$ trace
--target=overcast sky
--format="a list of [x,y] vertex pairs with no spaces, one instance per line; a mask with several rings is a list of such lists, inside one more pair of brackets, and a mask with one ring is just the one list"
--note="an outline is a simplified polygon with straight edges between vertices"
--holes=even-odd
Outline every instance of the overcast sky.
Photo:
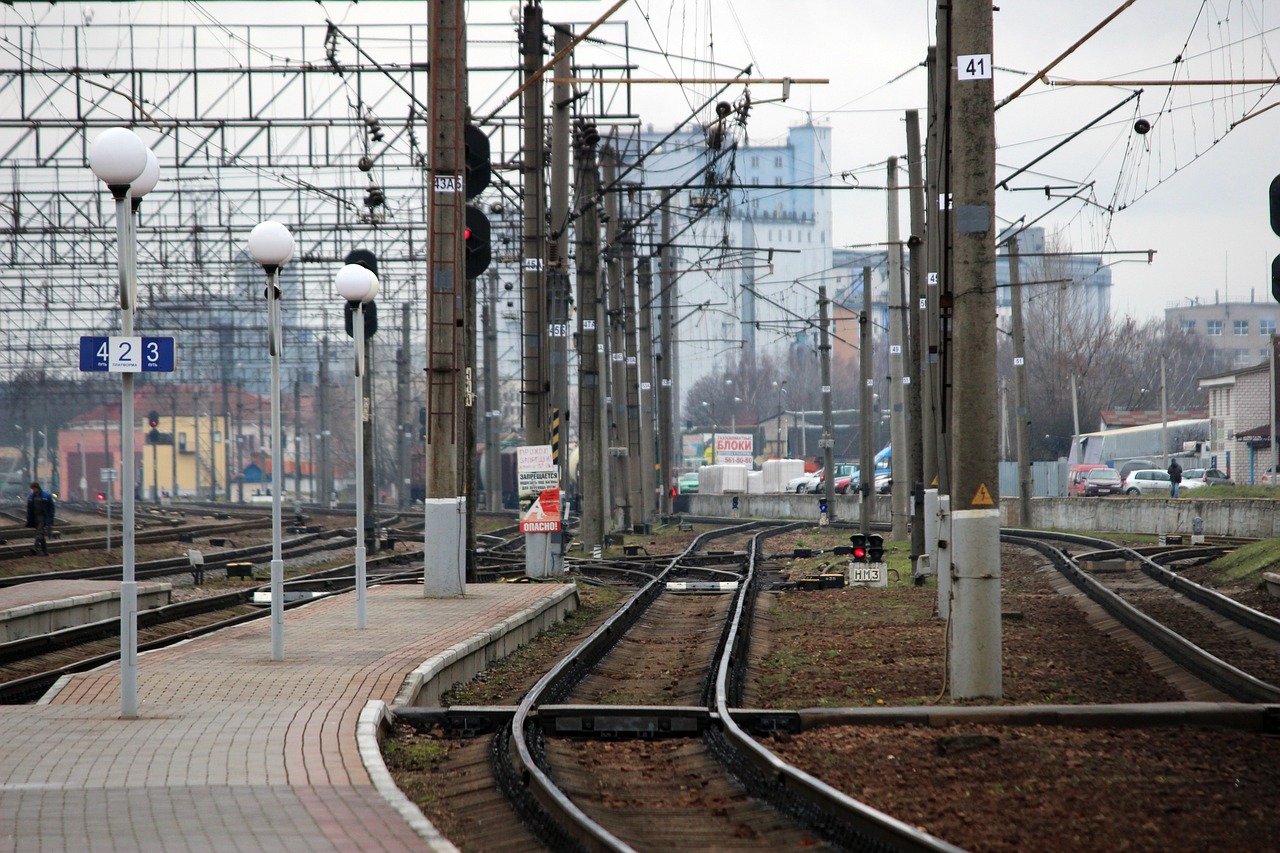
[[[1232,123],[1280,99],[1270,85],[1234,85],[1206,87],[1145,86],[1143,94],[1016,180],[1018,187],[1065,186],[1092,182],[1091,203],[1071,202],[1040,222],[1075,251],[1155,250],[1154,263],[1120,261],[1113,269],[1113,311],[1147,319],[1180,299],[1270,300],[1269,261],[1280,252],[1280,239],[1268,227],[1267,185],[1280,170],[1279,109],[1260,115],[1231,130]],[[790,126],[810,119],[833,127],[832,173],[837,182],[883,183],[885,157],[905,154],[903,111],[926,108],[926,74],[919,64],[933,38],[933,0],[630,0],[611,20],[628,22],[632,44],[670,53],[632,56],[643,64],[638,76],[702,76],[728,73],[693,60],[713,60],[740,68],[752,63],[758,76],[831,79],[829,85],[794,87],[788,104],[761,105],[752,112],[748,132],[755,142],[780,138]],[[1276,78],[1280,44],[1273,19],[1280,19],[1280,1],[1267,19],[1265,0],[1139,0],[1050,74],[1075,80]],[[995,14],[996,97],[1008,94],[1121,5],[1123,0],[1075,0],[1055,3],[1009,0]],[[997,113],[998,178],[1025,164],[1129,95],[1131,87],[1052,87],[1039,83]],[[342,24],[426,18],[426,2],[208,4],[200,15],[187,3],[88,3],[98,23],[123,19],[199,23],[212,17],[231,23],[299,22],[332,19]],[[836,192],[836,246],[873,243],[884,240],[884,195],[879,192]],[[663,127],[684,118],[687,103],[707,94],[709,86],[641,86],[636,99],[643,121]],[[997,213],[1005,221],[1039,217],[1053,204],[1041,191],[999,192]],[[589,22],[605,12],[614,0],[545,0],[548,21]],[[84,13],[79,5],[32,3],[15,12],[25,20],[74,20]],[[468,5],[469,21],[510,22],[518,3],[475,0]],[[755,101],[779,96],[780,86],[755,86]],[[1154,125],[1145,137],[1132,132],[1139,116]]]

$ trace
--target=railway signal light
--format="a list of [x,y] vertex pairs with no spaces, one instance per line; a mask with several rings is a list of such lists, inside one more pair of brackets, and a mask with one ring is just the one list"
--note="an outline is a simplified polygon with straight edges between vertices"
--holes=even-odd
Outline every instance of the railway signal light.
[[491,261],[490,224],[486,214],[476,207],[468,205],[465,211],[465,226],[464,230],[465,250],[465,274],[468,279],[478,278],[489,266]]
[[464,180],[465,196],[468,201],[488,187],[491,181],[490,140],[480,128],[468,123],[464,128],[464,149],[465,171]]
[[[1271,227],[1274,233],[1280,236],[1280,174],[1272,180],[1269,186],[1269,210]],[[1280,302],[1280,254],[1272,260],[1271,271],[1271,282],[1273,298]]]
[[818,500],[819,502],[819,512],[823,515],[827,514],[828,510],[828,505],[825,496],[820,496]]
[[869,534],[867,537],[867,558],[868,562],[877,563],[883,562],[884,554],[884,541],[883,536],[876,534]]
[[103,493],[97,493],[96,498],[97,496],[97,500],[101,501],[105,501],[106,497],[107,496]]
[[151,428],[157,428],[161,417],[158,412],[153,410],[148,415],[148,422]]
[[864,534],[858,533],[850,536],[850,540],[852,544],[852,560],[855,562],[867,562],[868,558],[868,536]]

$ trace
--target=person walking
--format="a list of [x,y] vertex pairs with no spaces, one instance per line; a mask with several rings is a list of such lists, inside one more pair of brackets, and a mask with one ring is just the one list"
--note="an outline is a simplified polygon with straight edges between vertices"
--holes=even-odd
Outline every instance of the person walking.
[[43,490],[38,480],[30,483],[31,493],[28,498],[26,528],[35,528],[35,539],[29,553],[33,555],[48,555],[47,539],[51,533],[55,514],[55,503],[51,494]]
[[1179,495],[1179,487],[1182,480],[1182,469],[1177,460],[1173,459],[1170,464],[1168,470],[1171,486],[1171,497],[1176,499]]

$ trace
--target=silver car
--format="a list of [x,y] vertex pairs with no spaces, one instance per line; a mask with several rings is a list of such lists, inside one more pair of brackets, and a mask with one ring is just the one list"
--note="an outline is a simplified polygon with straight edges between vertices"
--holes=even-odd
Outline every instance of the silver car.
[[1170,477],[1167,471],[1158,469],[1138,469],[1129,474],[1124,483],[1124,494],[1129,495],[1152,494],[1163,494],[1167,495],[1171,493],[1171,484]]

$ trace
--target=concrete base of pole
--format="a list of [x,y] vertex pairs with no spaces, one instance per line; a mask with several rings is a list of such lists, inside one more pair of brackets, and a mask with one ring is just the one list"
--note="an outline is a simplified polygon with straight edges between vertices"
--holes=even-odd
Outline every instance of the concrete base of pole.
[[917,574],[922,575],[937,574],[938,556],[939,522],[938,514],[939,510],[939,497],[937,489],[924,489],[923,528],[924,532],[925,564],[917,569]]
[[525,533],[526,576],[532,578],[542,578],[551,577],[553,573],[553,566],[551,548],[551,534],[547,533]]
[[132,581],[124,581],[121,585],[121,714],[122,718],[131,719],[136,718],[138,707],[137,687],[138,679],[137,624],[138,607],[137,602],[137,583]]
[[952,700],[979,698],[999,699],[1002,695],[1001,577],[999,543],[1000,522],[998,509],[958,510],[952,514],[952,602],[950,614],[949,680]]
[[465,591],[465,537],[466,509],[465,498],[459,497],[427,498],[424,505],[424,597],[449,597],[462,595]]
[[271,560],[270,567],[272,644],[271,660],[284,660],[284,636],[283,589],[284,560]]
[[951,601],[952,587],[951,566],[952,562],[952,526],[950,514],[950,502],[949,495],[938,495],[937,524],[936,537],[933,541],[935,549],[930,562],[937,577],[938,595],[938,616],[945,620],[949,618]]
[[366,580],[367,550],[366,546],[361,545],[355,548],[356,617],[356,628],[361,629],[367,628],[367,585]]

